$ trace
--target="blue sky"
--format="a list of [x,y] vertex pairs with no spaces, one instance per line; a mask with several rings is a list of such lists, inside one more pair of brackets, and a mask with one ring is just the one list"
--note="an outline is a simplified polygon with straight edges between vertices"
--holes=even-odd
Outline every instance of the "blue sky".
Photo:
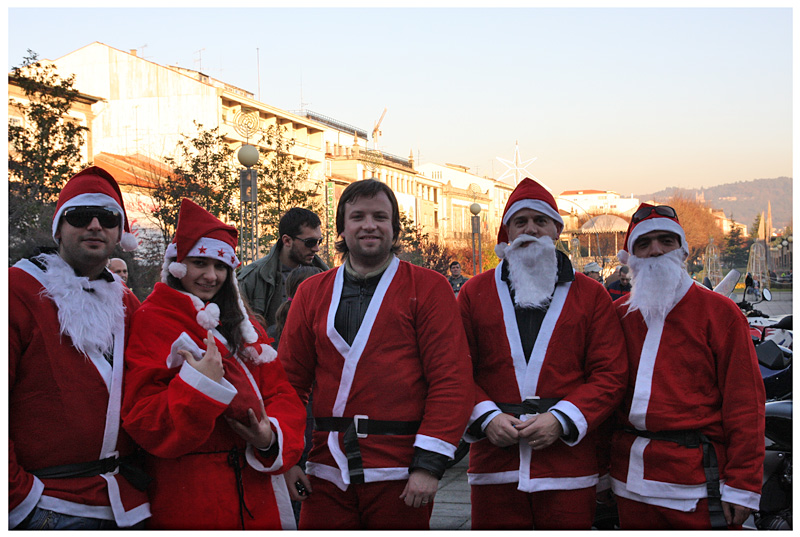
[[259,95],[264,102],[290,111],[305,107],[370,131],[384,109],[388,109],[382,124],[381,149],[405,157],[411,150],[419,161],[467,165],[476,174],[499,177],[506,169],[495,157],[511,159],[518,140],[522,159],[538,158],[527,169],[553,189],[609,189],[624,194],[646,194],[670,186],[693,187],[792,175],[792,39],[793,15],[790,2],[770,4],[778,7],[639,8],[535,7],[513,8],[333,8],[239,7],[191,8],[13,7],[8,10],[8,68],[19,64],[29,48],[42,58],[55,59],[96,40],[122,50],[139,49],[139,55],[156,63],[194,68]]

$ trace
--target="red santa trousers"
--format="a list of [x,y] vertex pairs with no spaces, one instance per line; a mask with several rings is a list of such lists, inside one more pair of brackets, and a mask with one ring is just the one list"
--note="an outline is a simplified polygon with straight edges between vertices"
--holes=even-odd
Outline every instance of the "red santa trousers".
[[359,529],[382,530],[428,530],[434,502],[418,508],[408,507],[400,497],[408,481],[383,481],[351,485],[344,492],[331,482],[309,475],[312,491],[301,507],[299,530],[346,530]]
[[472,518],[472,530],[487,530],[491,529],[512,530],[548,529],[559,530],[587,530],[591,528],[594,518],[596,506],[596,487],[572,490],[552,490],[530,493],[519,491],[516,483],[492,485],[472,485],[471,490]]
[[[620,528],[626,530],[711,530],[707,499],[700,499],[694,512],[686,512],[648,504],[617,496],[616,498],[620,520]],[[729,529],[741,529],[741,526],[729,526]]]

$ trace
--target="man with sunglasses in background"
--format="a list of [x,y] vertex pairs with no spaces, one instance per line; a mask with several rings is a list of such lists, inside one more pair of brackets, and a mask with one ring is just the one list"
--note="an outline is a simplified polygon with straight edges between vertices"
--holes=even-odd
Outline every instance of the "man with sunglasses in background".
[[759,508],[764,454],[765,391],[746,319],[733,301],[694,282],[684,267],[689,252],[684,231],[673,208],[642,204],[632,217],[622,251],[617,256],[630,267],[633,278],[631,294],[614,303],[623,328],[630,367],[627,391],[619,412],[620,428],[614,432],[611,448],[611,485],[617,497],[621,529],[700,529],[740,527],[752,510]]
[[239,284],[242,294],[246,297],[251,308],[258,314],[264,318],[270,335],[276,321],[275,315],[279,306],[286,300],[285,281],[291,271],[298,266],[302,265],[319,267],[323,271],[328,270],[328,266],[318,255],[322,241],[321,223],[319,217],[310,210],[296,207],[289,210],[280,218],[278,230],[279,238],[268,255],[241,269],[238,275]]
[[57,247],[16,263],[9,271],[9,528],[23,529],[109,529],[140,526],[150,513],[145,490],[147,479],[130,461],[136,446],[120,427],[120,402],[124,368],[123,357],[129,320],[140,301],[105,266],[118,242],[124,251],[136,249],[137,241],[131,233],[119,187],[111,175],[99,167],[88,167],[68,181],[59,195],[51,230]]

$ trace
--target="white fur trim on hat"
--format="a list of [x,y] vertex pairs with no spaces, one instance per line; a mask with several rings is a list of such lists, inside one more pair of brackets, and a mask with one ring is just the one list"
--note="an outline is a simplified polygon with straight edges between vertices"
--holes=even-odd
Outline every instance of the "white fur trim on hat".
[[122,216],[120,229],[124,231],[125,225],[125,212],[119,204],[111,197],[105,194],[99,193],[88,193],[78,195],[64,202],[53,218],[52,227],[52,236],[58,245],[58,239],[55,237],[61,217],[66,209],[71,207],[82,206],[110,207],[116,209]]
[[[638,238],[647,233],[655,231],[666,231],[674,233],[679,236],[681,243],[680,247],[688,256],[689,252],[684,230],[676,221],[666,217],[654,217],[643,220],[634,226],[626,239],[625,249],[631,254],[633,253],[633,246]],[[627,257],[625,261],[620,258],[620,262],[627,263]]]
[[[186,257],[204,257],[219,260],[234,269],[239,266],[240,263],[233,248],[227,243],[220,240],[207,237],[201,237],[190,250]],[[165,258],[177,258],[177,244],[173,242],[168,245],[165,254]]]
[[531,209],[544,214],[554,220],[559,235],[563,229],[564,223],[557,210],[544,201],[536,199],[522,199],[513,203],[508,209],[503,216],[502,223],[507,226],[509,222],[515,213],[522,209]]

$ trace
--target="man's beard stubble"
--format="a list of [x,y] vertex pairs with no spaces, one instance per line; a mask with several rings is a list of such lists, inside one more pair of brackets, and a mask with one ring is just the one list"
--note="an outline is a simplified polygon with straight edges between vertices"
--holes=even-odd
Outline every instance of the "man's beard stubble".
[[689,277],[684,264],[685,253],[680,248],[657,257],[641,258],[631,255],[628,262],[632,275],[632,288],[626,303],[629,307],[629,312],[639,310],[647,322],[664,320],[679,298],[677,294]]
[[538,238],[528,235],[520,235],[505,249],[504,258],[509,264],[509,278],[514,294],[514,299],[517,306],[524,308],[537,308],[544,309],[549,303],[554,290],[558,275],[558,264],[553,240],[547,236]]

